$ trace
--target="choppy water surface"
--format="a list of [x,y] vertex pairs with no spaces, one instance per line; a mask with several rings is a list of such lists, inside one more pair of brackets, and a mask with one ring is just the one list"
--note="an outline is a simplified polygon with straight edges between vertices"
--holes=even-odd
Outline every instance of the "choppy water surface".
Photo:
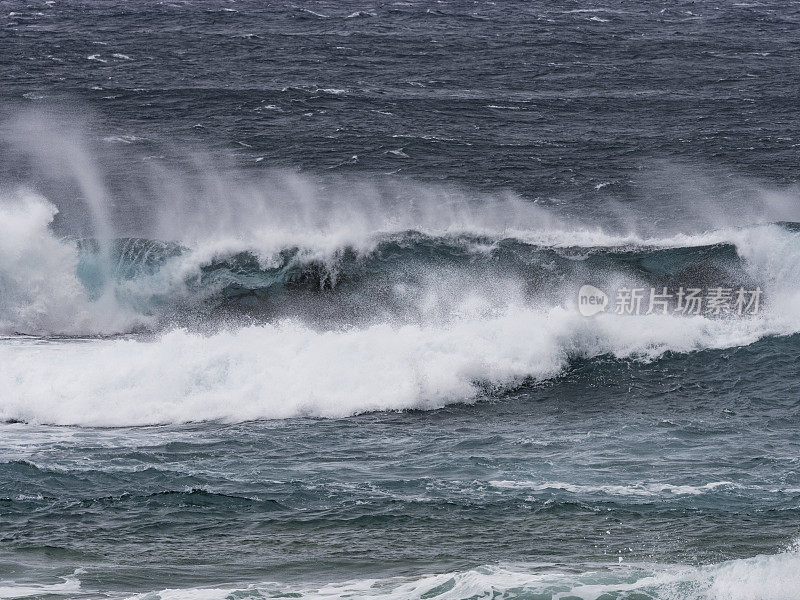
[[[355,3],[166,2],[141,4],[64,2],[0,3],[0,597],[184,599],[303,598],[792,599],[800,597],[800,442],[800,197],[797,190],[798,5],[790,3]],[[761,290],[764,300],[754,314],[578,314],[577,291],[585,283],[603,290],[698,287]]]

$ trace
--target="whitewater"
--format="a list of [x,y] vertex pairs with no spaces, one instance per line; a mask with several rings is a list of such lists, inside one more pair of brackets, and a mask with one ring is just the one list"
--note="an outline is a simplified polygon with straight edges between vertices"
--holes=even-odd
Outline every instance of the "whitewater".
[[[309,180],[279,173],[272,178],[304,187],[305,211],[288,211],[262,190],[255,215],[247,215],[248,229],[235,238],[214,221],[215,231],[177,239],[110,243],[112,239],[61,237],[52,229],[59,210],[44,197],[21,190],[0,204],[0,326],[7,336],[1,345],[0,383],[8,393],[0,408],[3,420],[64,425],[105,426],[148,425],[210,420],[228,422],[304,416],[341,417],[370,411],[439,408],[453,402],[472,402],[531,381],[557,377],[575,360],[606,356],[650,361],[667,352],[688,352],[746,345],[768,336],[790,336],[800,328],[800,233],[792,224],[772,222],[731,227],[653,237],[580,226],[570,230],[559,216],[516,197],[474,198],[455,190],[431,190],[409,206],[395,189],[362,191],[361,201],[320,203]],[[684,272],[689,268],[734,272],[739,281],[760,286],[768,300],[764,311],[754,317],[717,319],[707,316],[603,314],[587,319],[577,311],[577,287],[590,280],[608,287],[648,285],[667,271]],[[632,255],[657,264],[650,271],[625,268]]]
[[426,2],[201,0],[142,3],[13,0],[0,2],[0,600],[258,600],[266,598],[430,600],[797,600],[800,596],[800,187],[797,176],[800,6],[773,1],[579,2]]

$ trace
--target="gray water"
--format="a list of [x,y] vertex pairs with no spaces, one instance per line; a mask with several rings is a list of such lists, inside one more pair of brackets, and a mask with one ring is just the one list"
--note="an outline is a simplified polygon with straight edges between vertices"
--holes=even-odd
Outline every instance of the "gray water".
[[[800,211],[796,184],[800,19],[797,2],[432,3],[0,2],[0,598],[264,598],[799,599],[800,423]],[[586,282],[602,289],[710,286],[764,290],[763,306],[753,315],[578,315],[575,294]]]

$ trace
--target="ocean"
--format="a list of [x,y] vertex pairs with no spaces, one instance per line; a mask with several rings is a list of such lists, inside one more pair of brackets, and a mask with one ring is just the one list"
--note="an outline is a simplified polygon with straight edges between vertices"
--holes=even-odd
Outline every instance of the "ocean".
[[250,600],[264,598],[436,600],[800,600],[800,119],[800,2],[572,0],[564,2],[152,0],[0,0],[0,599]]

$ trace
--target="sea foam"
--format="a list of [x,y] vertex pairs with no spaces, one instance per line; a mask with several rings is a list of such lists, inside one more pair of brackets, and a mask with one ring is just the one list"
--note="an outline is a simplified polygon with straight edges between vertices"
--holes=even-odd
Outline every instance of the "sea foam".
[[[241,595],[262,595],[267,596],[290,595],[311,600],[378,598],[390,599],[433,598],[444,600],[457,600],[465,598],[500,597],[510,600],[542,599],[553,600],[572,598],[592,600],[609,597],[623,599],[649,598],[656,600],[793,600],[800,595],[800,556],[794,548],[775,555],[763,555],[699,567],[678,565],[620,564],[616,566],[603,566],[577,573],[561,571],[538,564],[528,568],[524,565],[489,565],[463,571],[410,577],[354,580],[301,589],[274,583],[257,584],[239,587],[215,588],[171,589],[159,591],[157,596],[164,600],[192,599],[214,600]],[[145,600],[150,595],[138,595],[130,600]]]
[[768,319],[736,322],[659,315],[637,318],[608,315],[589,320],[563,308],[540,310],[514,305],[493,318],[463,318],[446,325],[384,324],[345,330],[319,331],[292,320],[202,335],[173,329],[151,341],[120,339],[81,342],[8,340],[0,345],[0,387],[4,390],[0,408],[0,419],[65,425],[120,426],[212,420],[237,421],[305,416],[341,417],[369,411],[437,408],[453,402],[475,401],[485,389],[518,385],[527,378],[546,379],[563,372],[571,358],[608,355],[649,359],[669,350],[680,352],[749,344],[771,331]]
[[[603,356],[651,360],[668,351],[683,352],[747,345],[769,335],[789,335],[800,331],[800,235],[777,224],[721,231],[700,237],[724,239],[735,246],[751,278],[760,283],[769,301],[761,314],[747,318],[722,319],[666,315],[630,316],[603,314],[587,319],[578,314],[573,296],[556,303],[525,292],[525,281],[486,274],[483,279],[446,280],[432,275],[419,279],[421,287],[404,296],[406,302],[419,304],[412,317],[383,319],[380,314],[358,323],[309,323],[299,317],[268,319],[253,325],[244,319],[209,331],[168,328],[142,337],[78,341],[12,338],[0,342],[0,419],[64,425],[121,426],[213,420],[231,422],[304,416],[336,418],[371,411],[437,408],[454,402],[473,402],[488,391],[509,389],[529,380],[538,381],[560,375],[574,359]],[[76,277],[77,243],[56,237],[48,227],[56,209],[42,197],[27,195],[21,202],[0,204],[0,284],[1,325],[6,332],[86,334],[124,332],[147,324],[148,317],[121,301],[124,286],[154,287],[162,296],[179,288],[187,273],[205,261],[199,251],[151,277],[110,287],[93,298]]]

